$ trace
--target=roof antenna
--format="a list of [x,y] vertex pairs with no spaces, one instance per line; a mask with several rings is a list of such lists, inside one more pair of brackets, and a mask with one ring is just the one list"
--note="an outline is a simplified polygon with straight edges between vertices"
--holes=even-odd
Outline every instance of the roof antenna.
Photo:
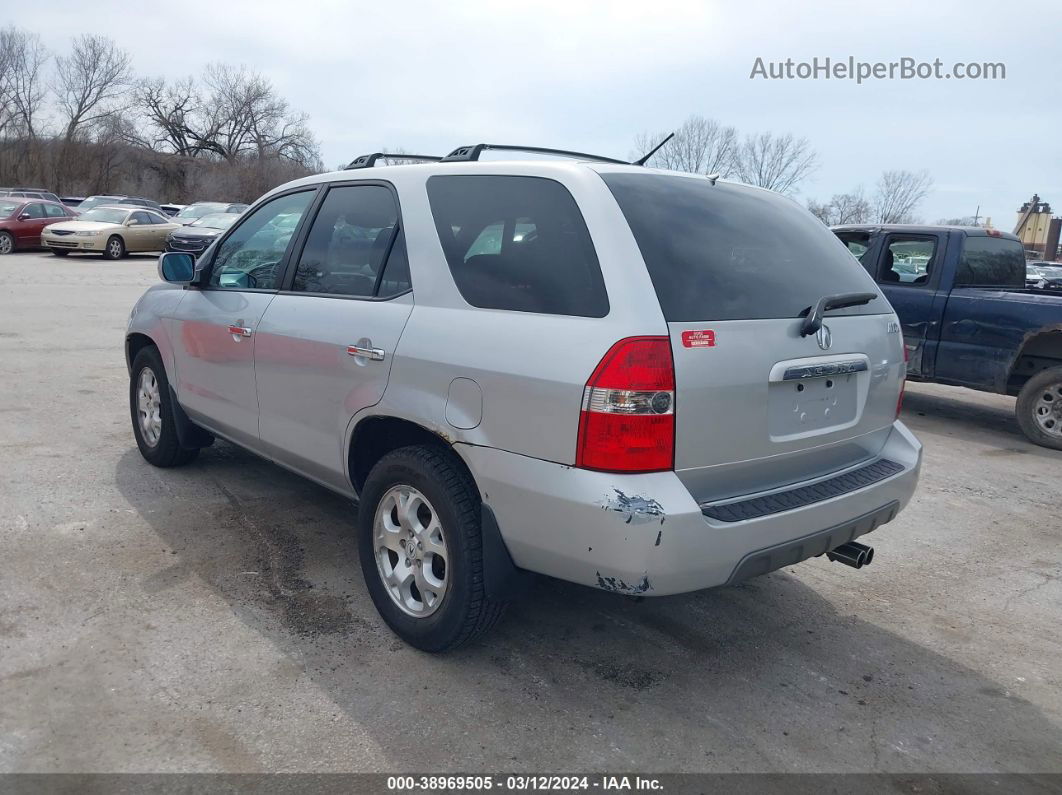
[[710,181],[711,185],[715,185],[717,180],[719,179],[720,175],[719,173],[707,174],[706,178]]
[[644,166],[649,159],[655,154],[669,141],[674,137],[675,133],[673,132],[666,137],[655,147],[642,157],[632,163],[633,165]]

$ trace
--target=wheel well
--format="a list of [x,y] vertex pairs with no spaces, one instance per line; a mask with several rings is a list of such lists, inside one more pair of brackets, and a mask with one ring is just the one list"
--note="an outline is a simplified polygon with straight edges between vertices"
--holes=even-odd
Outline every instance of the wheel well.
[[146,335],[138,333],[129,334],[126,340],[126,350],[127,368],[131,369],[133,361],[139,352],[143,349],[150,346],[155,346],[154,341]]
[[1010,371],[1007,387],[1008,394],[1017,395],[1028,379],[1046,369],[1062,365],[1062,328],[1041,332],[1026,340]]
[[[351,481],[356,491],[360,493],[367,477],[373,466],[386,454],[398,448],[413,445],[428,445],[447,450],[452,454],[449,441],[435,433],[413,422],[393,417],[370,417],[359,422],[352,435],[348,456],[348,469]],[[455,458],[471,478],[471,474],[460,456],[453,454]]]

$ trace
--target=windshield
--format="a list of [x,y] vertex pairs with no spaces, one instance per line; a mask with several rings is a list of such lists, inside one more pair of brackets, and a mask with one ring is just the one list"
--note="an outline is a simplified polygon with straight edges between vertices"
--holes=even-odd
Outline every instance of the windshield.
[[116,200],[112,197],[101,196],[97,197],[91,197],[86,199],[78,205],[78,210],[84,212],[98,206],[109,204]]
[[239,216],[235,214],[219,213],[206,215],[189,224],[190,227],[198,227],[214,229],[225,229],[232,225],[238,218]]
[[178,219],[197,219],[207,215],[216,213],[225,207],[221,204],[212,204],[202,203],[187,206],[178,212],[174,217]]
[[[877,292],[873,280],[825,225],[793,201],[768,191],[695,177],[605,172],[601,175],[621,208],[642,254],[667,322],[679,321],[796,318],[825,295],[845,293]],[[844,309],[834,314],[876,314],[890,311],[886,302],[880,301]]]
[[79,221],[99,222],[103,223],[122,224],[128,215],[128,211],[117,209],[104,207],[95,209],[83,213],[75,219]]
[[20,206],[21,202],[0,201],[0,218],[5,218],[9,216],[14,212],[16,208]]

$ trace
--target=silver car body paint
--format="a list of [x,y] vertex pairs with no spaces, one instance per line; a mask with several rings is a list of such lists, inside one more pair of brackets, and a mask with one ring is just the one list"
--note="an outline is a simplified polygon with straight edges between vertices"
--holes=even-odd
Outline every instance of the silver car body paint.
[[[896,318],[880,293],[880,314],[829,317],[833,346],[824,352],[813,335],[801,338],[799,318],[725,321],[711,324],[715,345],[685,347],[682,332],[705,329],[705,323],[666,323],[632,231],[598,172],[625,168],[564,161],[500,161],[397,166],[317,175],[277,188],[243,214],[241,222],[273,194],[301,186],[364,181],[393,186],[398,198],[413,291],[386,301],[233,290],[152,288],[138,301],[128,332],[146,335],[158,345],[180,404],[196,423],[340,493],[356,497],[348,467],[350,442],[360,421],[387,416],[415,423],[449,444],[469,467],[485,504],[493,510],[508,550],[518,567],[619,592],[658,595],[724,584],[745,555],[844,523],[890,504],[905,506],[916,486],[922,447],[895,417],[904,364],[899,336],[887,332]],[[429,206],[425,181],[434,174],[528,176],[557,180],[574,196],[596,250],[611,308],[603,319],[474,308],[463,299],[451,275]],[[670,335],[677,374],[675,471],[628,475],[585,470],[574,467],[583,387],[603,355],[617,340],[637,335]],[[903,471],[872,485],[799,508],[735,523],[714,522],[700,512],[704,505],[811,484],[883,457],[903,465]],[[785,370],[859,358],[867,368],[838,375],[854,384],[834,414],[830,394],[798,395]],[[347,355],[346,347],[367,342],[385,353],[379,362]],[[218,335],[215,328],[231,324],[247,327],[253,336]],[[198,336],[215,329],[207,356]],[[198,261],[209,264],[216,241]]]

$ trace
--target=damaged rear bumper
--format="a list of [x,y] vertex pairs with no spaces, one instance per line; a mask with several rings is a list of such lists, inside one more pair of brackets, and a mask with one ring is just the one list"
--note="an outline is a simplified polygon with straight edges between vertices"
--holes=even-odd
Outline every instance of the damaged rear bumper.
[[473,471],[484,502],[494,511],[506,545],[517,567],[618,593],[649,596],[681,593],[727,584],[811,557],[865,533],[891,520],[908,502],[916,487],[921,460],[921,444],[897,421],[879,456],[900,465],[899,471],[862,488],[799,507],[740,521],[723,522],[706,515],[674,472],[622,475],[582,470],[490,448],[454,445]]

